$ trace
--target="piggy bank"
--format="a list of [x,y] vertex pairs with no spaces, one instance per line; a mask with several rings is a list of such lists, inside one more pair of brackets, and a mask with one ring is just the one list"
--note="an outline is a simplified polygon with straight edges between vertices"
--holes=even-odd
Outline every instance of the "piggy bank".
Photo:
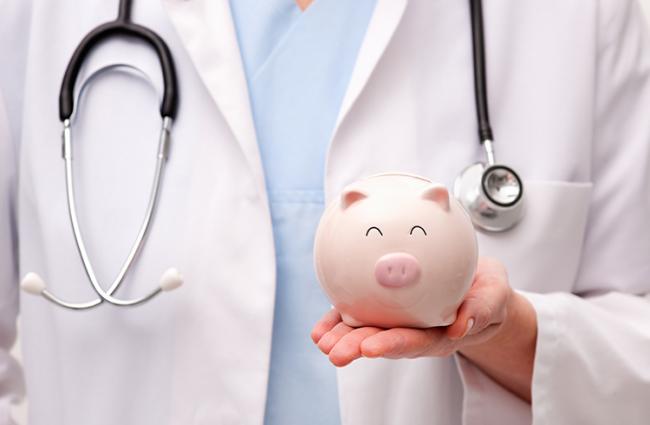
[[351,326],[404,327],[422,328],[449,325],[455,321],[457,310],[472,282],[478,259],[476,236],[469,216],[460,204],[451,196],[445,187],[420,176],[394,173],[372,176],[358,181],[346,187],[340,196],[325,209],[315,237],[314,259],[317,275],[322,287],[346,324]]

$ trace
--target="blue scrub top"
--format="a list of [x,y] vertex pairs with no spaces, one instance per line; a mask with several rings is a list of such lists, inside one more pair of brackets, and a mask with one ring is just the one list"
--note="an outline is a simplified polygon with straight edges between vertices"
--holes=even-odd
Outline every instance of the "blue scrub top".
[[312,257],[315,231],[323,209],[323,184],[326,154],[342,101],[376,0],[317,0],[303,13],[293,0],[230,0],[248,83],[254,120],[265,173],[274,233],[277,265],[277,283],[270,371],[265,419],[265,425],[331,425],[340,423],[335,368],[310,340],[311,327],[331,307],[316,279]]

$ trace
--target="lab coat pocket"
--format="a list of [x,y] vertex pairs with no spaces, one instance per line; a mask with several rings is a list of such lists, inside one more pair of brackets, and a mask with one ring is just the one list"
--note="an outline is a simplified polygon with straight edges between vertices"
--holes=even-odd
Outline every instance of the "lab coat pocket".
[[480,255],[498,258],[506,265],[511,285],[515,288],[537,292],[570,291],[572,287],[578,270],[591,197],[592,184],[557,181],[525,181],[525,212],[522,221],[512,230],[501,233],[478,233]]

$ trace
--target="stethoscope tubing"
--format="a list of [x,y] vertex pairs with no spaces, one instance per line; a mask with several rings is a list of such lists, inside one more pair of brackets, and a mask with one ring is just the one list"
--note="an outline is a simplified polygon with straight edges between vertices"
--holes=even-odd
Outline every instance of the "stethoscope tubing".
[[59,117],[62,123],[73,115],[74,107],[74,89],[80,69],[93,48],[101,42],[113,37],[124,36],[142,40],[151,46],[159,59],[162,73],[164,89],[160,107],[160,117],[175,119],[178,108],[178,87],[176,71],[172,55],[170,49],[161,37],[150,29],[130,21],[130,14],[131,0],[120,0],[119,14],[116,20],[98,26],[85,36],[75,50],[67,66],[61,85],[59,97]]
[[475,97],[478,126],[478,134],[481,145],[486,141],[493,141],[494,139],[489,114],[487,78],[487,67],[486,62],[484,29],[482,0],[470,0],[471,27],[472,29],[472,43]]
[[[502,232],[510,229],[518,223],[523,215],[523,195],[524,185],[518,174],[512,168],[496,163],[494,147],[494,135],[490,121],[487,80],[487,69],[485,47],[485,33],[482,0],[469,0],[472,35],[472,49],[474,86],[478,135],[479,142],[484,150],[486,161],[471,165],[461,172],[454,185],[454,193],[456,198],[467,211],[476,229],[492,232]],[[506,201],[494,197],[492,193],[500,193],[504,186],[503,181],[492,182],[487,178],[497,171],[505,172],[508,177],[507,182],[512,183],[511,187],[517,187],[517,195]]]
[[[130,21],[132,0],[120,0],[118,17],[113,21],[98,26],[85,36],[73,53],[63,77],[59,97],[59,117],[63,125],[62,142],[62,154],[65,166],[66,193],[68,212],[76,246],[87,277],[91,283],[92,288],[99,298],[87,302],[79,303],[68,302],[56,296],[44,287],[40,293],[47,299],[63,307],[74,310],[83,310],[95,307],[105,302],[121,307],[140,305],[166,290],[170,290],[181,283],[166,286],[162,283],[142,297],[125,300],[112,296],[120,286],[140,253],[149,230],[157,207],[164,170],[168,155],[171,128],[178,109],[178,94],[176,73],[172,54],[164,40],[153,31]],[[144,41],[155,51],[160,63],[163,82],[163,92],[160,104],[160,112],[162,119],[162,126],[159,139],[155,171],[146,212],[136,237],[126,258],[108,290],[104,290],[99,283],[87,251],[79,223],[74,186],[72,129],[71,122],[75,106],[75,86],[82,66],[89,54],[99,43],[118,36],[132,37]]]

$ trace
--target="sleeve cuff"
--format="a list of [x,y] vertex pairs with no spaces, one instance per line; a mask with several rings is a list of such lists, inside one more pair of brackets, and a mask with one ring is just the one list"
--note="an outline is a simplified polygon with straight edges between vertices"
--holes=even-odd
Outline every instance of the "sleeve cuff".
[[563,335],[562,321],[558,319],[560,308],[559,304],[564,298],[562,293],[555,296],[522,291],[516,291],[527,299],[533,306],[537,315],[537,343],[536,347],[532,383],[531,405],[533,416],[538,424],[539,419],[551,416],[552,403],[548,402],[553,398],[549,395],[550,387],[541,383],[549,382],[553,379],[552,372],[556,359],[555,357],[559,350],[560,335]]
[[463,409],[463,425],[530,425],[532,421],[530,405],[497,383],[485,374],[476,366],[460,354],[456,354],[456,364],[462,380],[464,390]]
[[533,416],[537,420],[549,416],[544,411],[550,409],[548,386],[538,384],[551,380],[552,366],[555,360],[555,354],[558,350],[559,337],[561,333],[557,299],[551,299],[546,295],[521,291],[517,291],[527,299],[533,306],[536,312],[538,321],[538,331],[532,387],[532,401],[530,405],[503,387],[493,380],[472,363],[460,354],[456,354],[456,364],[464,386],[463,419],[463,425],[489,425],[493,424],[526,425],[533,423]]

